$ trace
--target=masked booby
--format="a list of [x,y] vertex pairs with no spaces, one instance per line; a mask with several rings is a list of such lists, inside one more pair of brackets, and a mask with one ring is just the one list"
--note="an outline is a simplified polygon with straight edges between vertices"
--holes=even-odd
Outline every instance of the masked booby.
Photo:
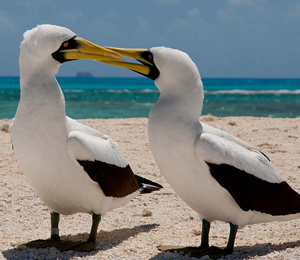
[[[143,49],[128,49],[108,48],[120,54],[138,61],[142,64],[120,61],[109,61],[105,63],[130,69],[154,80],[155,84],[160,91],[160,97],[150,112],[149,116],[148,133],[150,147],[156,162],[161,172],[177,193],[189,206],[197,212],[202,220],[202,232],[201,245],[197,247],[181,247],[163,246],[159,249],[188,252],[193,256],[198,257],[208,255],[212,258],[218,258],[233,252],[235,238],[238,228],[250,224],[274,221],[285,221],[300,217],[300,195],[290,187],[264,154],[245,142],[223,131],[199,122],[204,97],[202,81],[197,67],[187,54],[178,50],[162,47],[154,47],[149,50]],[[210,223],[217,220],[230,223],[230,235],[225,249],[209,246],[209,235]]]
[[[98,226],[101,218],[108,211],[126,203],[139,194],[157,190],[163,186],[134,174],[125,158],[121,154],[116,143],[107,136],[66,116],[64,96],[55,77],[61,64],[67,61],[79,59],[91,59],[99,61],[120,60],[124,59],[118,54],[103,48],[75,35],[72,31],[66,28],[52,25],[41,25],[24,33],[19,55],[21,96],[14,120],[11,133],[13,147],[18,161],[30,184],[39,197],[48,207],[51,213],[51,239],[31,241],[26,246],[39,248],[43,247],[54,246],[62,250],[90,251],[94,249]],[[93,214],[93,222],[90,234],[87,242],[64,242],[60,240],[58,229],[59,214],[70,215],[78,212],[89,213]]]

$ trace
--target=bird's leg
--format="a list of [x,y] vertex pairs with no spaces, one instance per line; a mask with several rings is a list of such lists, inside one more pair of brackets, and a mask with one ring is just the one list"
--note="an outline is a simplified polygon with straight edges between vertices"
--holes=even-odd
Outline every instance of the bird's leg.
[[57,245],[57,248],[61,251],[70,251],[68,250],[85,252],[93,251],[95,248],[95,243],[97,234],[97,230],[101,219],[101,215],[95,214],[93,212],[93,218],[92,216],[93,221],[89,237],[87,241],[85,242],[84,242],[63,241]]
[[89,237],[87,241],[91,242],[95,244],[97,233],[98,227],[101,220],[101,215],[93,214],[93,221]]
[[236,234],[238,230],[238,226],[231,223],[230,224],[230,233],[226,249],[227,254],[229,254],[233,252],[234,245],[235,241]]
[[202,221],[202,230],[201,243],[200,248],[205,249],[209,247],[209,236],[210,226],[210,222],[209,222],[204,219]]
[[59,213],[53,212],[51,212],[51,238],[46,240],[42,240],[42,239],[31,241],[27,243],[23,244],[24,245],[31,248],[39,248],[54,247],[60,242],[59,231],[58,233],[59,215],[60,217]]
[[51,214],[51,239],[55,241],[59,241],[61,240],[59,234],[59,230],[58,226],[60,217],[59,213],[53,212]]
[[158,247],[159,250],[163,251],[167,251],[176,252],[174,251],[190,253],[195,252],[199,253],[209,248],[209,239],[210,223],[204,219],[202,221],[202,228],[201,245],[198,247],[186,247],[176,246],[162,245]]
[[[212,246],[208,249],[206,250],[205,255],[207,255],[212,259],[216,259],[221,258],[221,257],[232,253],[233,251],[235,239],[238,228],[238,226],[231,223],[230,224],[230,233],[228,241],[226,248],[222,249]],[[200,257],[196,254],[192,254],[192,256],[196,257]]]
[[230,224],[230,233],[228,241],[226,248],[222,249],[219,248],[214,246],[209,247],[209,237],[210,223],[204,219],[203,220],[202,230],[201,245],[198,247],[185,247],[165,246],[161,246],[157,248],[163,251],[180,252],[190,253],[189,254],[193,257],[200,258],[206,255],[207,255],[212,259],[217,259],[228,254],[231,254],[233,251],[235,239],[238,228],[238,226],[231,223]]

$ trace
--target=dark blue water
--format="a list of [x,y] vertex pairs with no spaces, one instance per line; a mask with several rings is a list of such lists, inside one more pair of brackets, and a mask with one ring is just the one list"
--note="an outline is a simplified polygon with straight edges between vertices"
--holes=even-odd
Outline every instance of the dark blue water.
[[[203,79],[205,94],[205,99],[202,114],[206,115],[225,116],[245,116],[268,117],[300,117],[300,79]],[[66,99],[66,109],[69,116],[77,119],[84,118],[117,118],[140,117],[147,117],[150,110],[153,105],[159,97],[159,93],[154,84],[151,80],[144,78],[77,78],[58,78]],[[10,118],[14,117],[19,99],[20,91],[18,77],[0,77],[0,118]]]

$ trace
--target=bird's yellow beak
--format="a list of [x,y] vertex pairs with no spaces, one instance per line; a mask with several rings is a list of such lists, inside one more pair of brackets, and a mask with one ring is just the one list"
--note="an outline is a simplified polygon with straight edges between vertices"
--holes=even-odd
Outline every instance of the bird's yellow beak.
[[116,60],[114,60],[100,61],[106,64],[117,66],[132,70],[138,73],[150,78],[154,80],[159,76],[159,71],[156,67],[153,60],[153,56],[149,50],[145,49],[131,49],[121,48],[109,47],[105,47],[105,49],[110,50],[118,54],[126,57],[132,59],[139,61],[141,64],[124,61]]
[[82,59],[89,59],[101,62],[110,61],[121,61],[125,59],[119,54],[111,50],[97,45],[80,37],[76,36],[76,37],[62,43],[62,44],[58,50],[51,55],[61,63],[66,61]]

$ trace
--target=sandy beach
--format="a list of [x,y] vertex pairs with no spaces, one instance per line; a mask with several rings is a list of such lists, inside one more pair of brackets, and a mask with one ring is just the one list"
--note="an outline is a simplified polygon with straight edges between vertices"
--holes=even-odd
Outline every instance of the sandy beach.
[[[69,251],[61,253],[54,248],[34,250],[23,246],[15,247],[11,245],[36,239],[47,239],[50,234],[50,215],[47,208],[34,193],[21,170],[12,150],[9,131],[5,125],[10,124],[10,120],[0,120],[0,248],[1,252],[0,259],[152,259],[195,259],[189,256],[158,251],[157,246],[162,244],[199,246],[201,237],[201,222],[196,213],[183,202],[161,175],[150,152],[147,136],[147,118],[134,118],[130,119],[88,119],[79,121],[88,125],[110,136],[119,144],[119,148],[130,164],[136,174],[143,176],[160,183],[165,186],[163,190],[147,195],[139,196],[126,205],[109,212],[102,219],[98,231],[96,250],[89,253],[81,253]],[[204,116],[199,119],[208,124],[231,133],[261,150],[269,157],[276,168],[286,180],[296,191],[300,192],[300,119],[276,118],[234,117],[219,118],[211,116]],[[224,259],[300,259],[300,219],[287,222],[277,222],[248,226],[238,231],[236,240],[234,253]],[[60,233],[62,239],[76,240],[86,240],[91,226],[91,216],[87,214],[77,214],[69,216],[62,216],[60,223]],[[222,247],[226,245],[229,232],[229,225],[221,222],[213,222],[210,234],[210,244]]]

